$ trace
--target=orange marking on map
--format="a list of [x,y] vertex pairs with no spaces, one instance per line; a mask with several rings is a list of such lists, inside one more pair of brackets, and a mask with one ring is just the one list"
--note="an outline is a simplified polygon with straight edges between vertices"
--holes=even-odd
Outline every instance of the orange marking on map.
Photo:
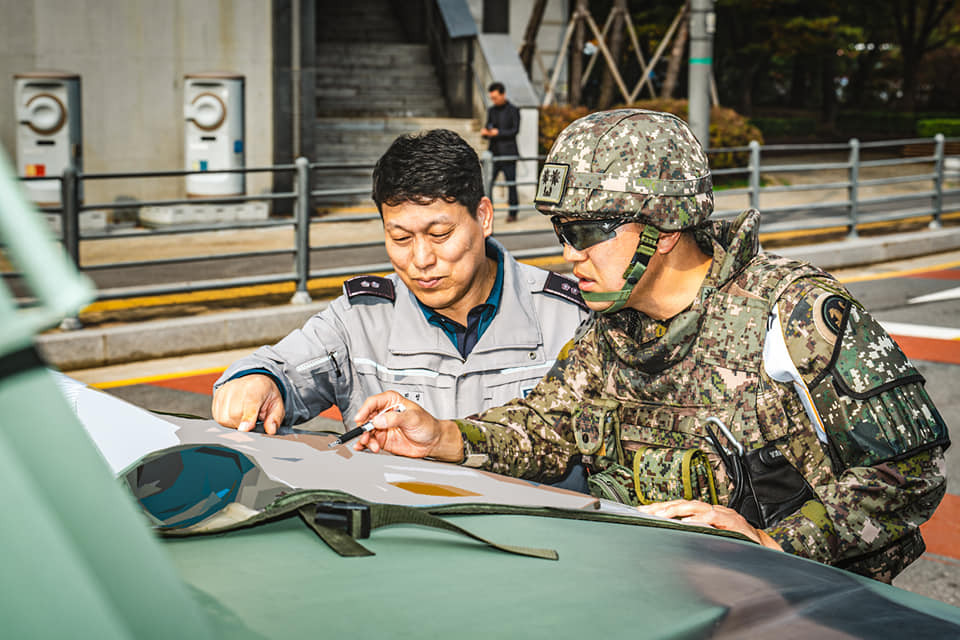
[[416,494],[447,497],[457,497],[478,496],[482,495],[458,487],[417,481],[400,481],[388,483],[394,486]]

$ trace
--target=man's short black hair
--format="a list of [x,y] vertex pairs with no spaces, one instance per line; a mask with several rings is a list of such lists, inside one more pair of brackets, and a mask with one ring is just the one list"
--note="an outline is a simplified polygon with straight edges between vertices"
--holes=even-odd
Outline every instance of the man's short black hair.
[[428,205],[437,200],[462,204],[475,218],[480,201],[484,196],[482,172],[477,152],[457,133],[443,128],[398,136],[377,162],[373,172],[372,198],[381,214],[383,205],[396,206],[406,202]]
[[497,92],[503,94],[507,93],[506,92],[504,84],[498,81],[490,84],[488,88],[488,92]]

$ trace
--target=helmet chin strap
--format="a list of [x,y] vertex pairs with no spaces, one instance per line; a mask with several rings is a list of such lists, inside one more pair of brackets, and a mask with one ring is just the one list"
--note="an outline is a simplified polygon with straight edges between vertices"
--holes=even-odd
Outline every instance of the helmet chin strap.
[[597,313],[606,314],[617,312],[625,306],[633,290],[646,269],[650,259],[656,251],[656,245],[661,231],[655,227],[647,223],[641,232],[636,250],[631,261],[623,275],[625,282],[619,291],[609,292],[592,292],[582,291],[581,295],[587,302],[601,302],[614,301],[610,306]]

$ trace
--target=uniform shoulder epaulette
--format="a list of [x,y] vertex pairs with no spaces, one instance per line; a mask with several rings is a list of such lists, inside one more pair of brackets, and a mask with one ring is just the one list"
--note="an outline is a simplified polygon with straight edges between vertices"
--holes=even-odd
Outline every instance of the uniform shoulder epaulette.
[[383,277],[371,275],[364,275],[351,278],[343,282],[343,288],[346,295],[351,300],[358,296],[369,295],[384,298],[392,302],[395,301],[395,289],[392,281]]
[[563,276],[551,271],[548,275],[542,289],[543,292],[558,296],[576,304],[585,310],[589,310],[581,295],[579,288],[575,282]]

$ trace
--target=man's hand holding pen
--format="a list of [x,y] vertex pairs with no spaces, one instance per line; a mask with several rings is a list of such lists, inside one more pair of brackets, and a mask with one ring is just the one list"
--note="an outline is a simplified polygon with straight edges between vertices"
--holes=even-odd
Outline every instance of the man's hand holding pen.
[[[459,429],[454,421],[438,420],[414,402],[400,397],[396,392],[391,391],[368,397],[354,418],[359,425],[371,420],[374,428],[363,433],[354,444],[354,450],[361,451],[366,448],[375,453],[382,450],[398,455],[416,458],[430,457],[434,459],[450,462],[460,462],[463,458],[463,444]],[[404,407],[402,411],[386,410],[399,403]]]

